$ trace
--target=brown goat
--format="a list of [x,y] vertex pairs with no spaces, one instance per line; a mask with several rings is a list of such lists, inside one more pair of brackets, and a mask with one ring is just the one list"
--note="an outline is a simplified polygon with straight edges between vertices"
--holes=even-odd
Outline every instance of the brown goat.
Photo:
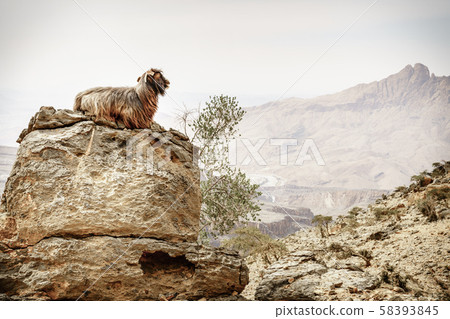
[[103,119],[119,123],[123,123],[127,128],[133,129],[137,128],[140,129],[149,128],[153,121],[154,114],[156,113],[158,106],[158,95],[164,95],[170,83],[163,75],[161,70],[155,69],[151,69],[140,76],[137,80],[138,84],[134,87],[98,87],[86,90],[80,93],[76,96],[74,107],[74,111],[81,111],[87,114],[96,116],[96,120]]

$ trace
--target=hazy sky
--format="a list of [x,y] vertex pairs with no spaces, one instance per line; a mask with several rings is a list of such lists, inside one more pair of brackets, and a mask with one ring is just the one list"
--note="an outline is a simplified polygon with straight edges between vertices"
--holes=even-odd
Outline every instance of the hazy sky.
[[[249,0],[207,1],[146,1],[76,0],[120,45],[122,49],[72,0],[0,1],[0,42],[2,46],[0,62],[0,145],[12,145],[19,132],[41,105],[52,105],[59,108],[72,108],[74,96],[80,91],[95,86],[123,86],[134,85],[143,68],[161,67],[172,84],[167,96],[160,101],[160,112],[170,114],[182,103],[195,106],[209,95],[222,93],[237,96],[244,106],[256,105],[278,98],[343,32],[375,0],[339,1],[254,1]],[[378,0],[342,37],[283,97],[309,97],[338,91],[360,83],[378,80],[402,69],[405,65],[420,62],[426,65],[437,75],[450,75],[450,43],[448,33],[450,29],[450,1]]]

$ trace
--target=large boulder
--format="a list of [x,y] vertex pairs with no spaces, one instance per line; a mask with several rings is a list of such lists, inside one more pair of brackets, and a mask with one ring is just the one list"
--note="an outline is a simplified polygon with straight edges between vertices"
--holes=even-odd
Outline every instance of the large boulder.
[[97,125],[89,117],[70,111],[44,107],[31,121],[29,127],[21,135],[21,142],[16,161],[6,185],[0,208],[0,241],[12,248],[25,247],[36,244],[43,239],[58,236],[82,237],[92,235],[106,235],[118,237],[151,237],[173,242],[195,242],[198,234],[200,205],[199,170],[193,159],[193,146],[184,135],[173,130],[167,131],[155,123],[149,130],[125,130],[103,125]]
[[269,266],[264,275],[256,290],[255,297],[258,300],[272,300],[323,301],[328,300],[330,294],[336,294],[335,289],[354,292],[373,289],[377,287],[379,283],[379,279],[375,276],[355,267],[350,267],[344,264],[338,264],[333,267],[330,267],[320,260],[316,258],[315,253],[310,251],[298,251],[290,254]]
[[229,250],[206,247],[197,244],[201,203],[199,172],[195,159],[193,146],[185,135],[173,130],[167,131],[155,123],[147,130],[128,130],[112,122],[100,121],[79,113],[44,106],[31,120],[27,129],[22,132],[17,158],[6,184],[0,207],[0,300],[196,300],[200,299],[239,300],[237,296],[248,282],[248,269],[237,253]]

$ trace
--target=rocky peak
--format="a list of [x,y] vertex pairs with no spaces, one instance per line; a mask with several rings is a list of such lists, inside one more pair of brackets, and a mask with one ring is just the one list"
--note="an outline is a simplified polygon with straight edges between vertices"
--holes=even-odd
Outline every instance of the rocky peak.
[[425,65],[418,63],[417,62],[414,66],[414,71],[410,79],[411,82],[415,84],[421,85],[430,79],[430,74],[429,70]]
[[[338,101],[343,104],[348,103],[355,103],[362,107],[366,106],[377,107],[384,105],[407,105],[409,106],[421,104],[424,99],[428,99],[433,96],[434,102],[447,99],[447,94],[445,90],[440,90],[439,85],[432,84],[429,69],[424,65],[417,62],[414,66],[408,65],[398,72],[387,77],[379,81],[365,84],[361,84],[338,93],[327,96],[326,101]],[[441,81],[445,81],[445,77],[435,77],[434,80]]]
[[[423,97],[427,97],[434,94],[435,88],[426,85],[430,78],[430,74],[429,69],[424,65],[417,62],[414,66],[408,65],[399,72],[388,77],[376,83],[376,91],[377,103],[381,104],[390,103],[400,105],[409,105],[419,103]],[[367,89],[372,90],[370,83]]]
[[411,77],[414,72],[414,68],[409,64],[408,64],[401,70],[397,73],[390,76],[392,77],[407,78]]
[[430,77],[430,73],[428,67],[420,63],[416,63],[414,66],[414,73],[422,73],[425,77],[429,78]]
[[420,63],[415,63],[414,67],[410,65],[405,66],[402,70],[397,73],[390,76],[387,78],[391,78],[394,81],[402,81],[416,83],[423,83],[427,81],[430,77],[430,73],[428,68],[424,65]]

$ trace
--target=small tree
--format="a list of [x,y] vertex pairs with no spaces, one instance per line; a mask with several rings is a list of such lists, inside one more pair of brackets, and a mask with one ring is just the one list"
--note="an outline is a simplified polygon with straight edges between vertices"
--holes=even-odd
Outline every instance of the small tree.
[[238,104],[235,97],[221,96],[211,97],[206,106],[195,114],[187,109],[178,117],[187,132],[186,126],[190,128],[192,132],[191,140],[197,148],[198,152],[199,165],[201,169],[201,181],[202,207],[200,219],[201,232],[199,240],[206,242],[209,235],[215,238],[228,233],[237,225],[259,220],[257,212],[261,209],[256,199],[262,194],[257,191],[259,185],[252,183],[243,172],[236,168],[229,167],[229,141],[237,135],[237,127],[246,112]]
[[436,211],[436,206],[435,201],[428,199],[423,199],[425,200],[420,200],[416,201],[416,205],[419,211],[425,216],[426,216],[428,221],[431,222],[437,221],[439,219],[437,214]]
[[406,194],[408,192],[408,188],[405,186],[398,186],[394,191],[395,193],[399,193]]
[[260,185],[252,184],[243,172],[225,167],[220,176],[216,176],[206,173],[208,178],[201,182],[202,199],[203,203],[202,208],[201,220],[200,221],[203,229],[208,228],[211,234],[215,237],[229,233],[238,223],[243,224],[251,220],[255,221],[259,219],[257,212],[261,209],[255,200],[260,194],[257,190]]
[[435,178],[438,177],[442,177],[446,175],[450,170],[450,161],[443,161],[441,162],[436,162],[432,164],[433,168],[433,170],[431,174],[431,177]]
[[351,218],[356,218],[357,215],[358,217],[358,215],[362,210],[362,208],[356,206],[352,208],[348,213]]
[[229,248],[237,250],[245,256],[249,255],[253,256],[260,255],[266,265],[278,260],[287,253],[287,247],[280,241],[273,239],[268,235],[261,232],[258,228],[252,227],[237,228],[234,232],[236,236],[233,237],[224,241],[223,246]]
[[345,225],[346,221],[344,220],[346,220],[346,216],[342,215],[339,215],[336,219],[336,224],[341,225]]
[[321,235],[322,238],[327,237],[330,235],[329,230],[329,225],[332,221],[332,217],[331,216],[315,215],[312,220],[312,223],[317,225],[316,226],[319,228]]
[[417,175],[413,175],[411,178],[411,182],[413,182],[415,186],[416,187],[420,187],[424,186],[424,182],[427,177],[431,176],[429,172],[425,170]]

